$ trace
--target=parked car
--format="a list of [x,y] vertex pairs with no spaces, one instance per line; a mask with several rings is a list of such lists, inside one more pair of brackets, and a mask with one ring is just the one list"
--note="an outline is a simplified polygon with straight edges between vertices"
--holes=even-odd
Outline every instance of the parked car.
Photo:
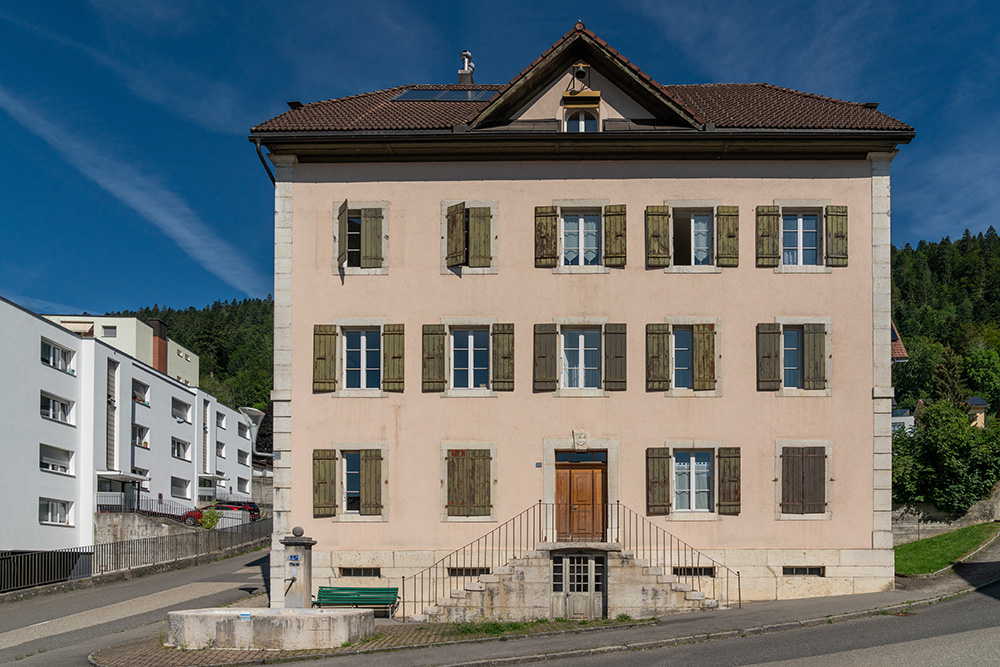
[[250,512],[251,520],[254,521],[261,519],[261,512],[258,504],[247,501],[226,501],[226,505],[232,505]]
[[[204,511],[211,508],[220,511],[247,511],[250,515],[251,522],[260,518],[260,513],[259,508],[256,504],[239,501],[218,501],[198,509],[191,510],[180,517],[180,520],[187,525],[192,526],[199,524],[202,518]],[[253,508],[248,506],[253,504]]]

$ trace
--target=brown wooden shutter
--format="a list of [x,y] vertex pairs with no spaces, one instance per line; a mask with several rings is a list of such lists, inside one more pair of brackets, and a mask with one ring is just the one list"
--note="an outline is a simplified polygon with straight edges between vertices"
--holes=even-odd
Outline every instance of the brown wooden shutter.
[[782,488],[781,514],[803,514],[803,447],[782,447],[781,464],[782,475],[781,480]]
[[668,324],[652,323],[646,325],[646,391],[664,391],[669,390],[671,385],[670,364],[670,330]]
[[346,263],[348,251],[348,202],[346,199],[339,208],[338,213],[338,236],[337,261],[338,267],[343,267]]
[[466,212],[465,201],[448,207],[446,217],[446,265],[450,267],[467,264],[468,259],[467,254],[466,229]]
[[316,324],[314,328],[314,369],[313,392],[327,392],[335,390],[337,381],[336,364],[337,340],[337,326]]
[[557,359],[557,324],[534,324],[534,355],[533,388],[534,392],[546,392],[555,391],[558,387],[557,370],[558,366]]
[[423,350],[422,387],[424,392],[440,392],[446,390],[445,363],[445,325],[423,325],[423,335],[422,346]]
[[780,227],[780,212],[778,206],[758,206],[756,210],[756,266],[761,267],[778,267],[780,260],[780,241],[779,237]]
[[646,448],[646,471],[647,505],[646,513],[651,516],[669,514],[671,507],[670,476],[670,448]]
[[491,238],[492,234],[491,228],[492,216],[490,207],[473,207],[468,209],[469,224],[468,229],[468,266],[474,268],[489,268],[492,264]]
[[382,476],[381,471],[382,458],[380,450],[374,449],[360,450],[360,515],[377,516],[382,514],[381,487]]
[[740,448],[726,447],[720,447],[718,451],[718,515],[739,515],[741,507],[741,471]]
[[825,390],[827,385],[826,372],[826,352],[825,348],[826,334],[824,324],[805,324],[803,328],[804,332],[803,348],[804,358],[804,369],[803,388],[809,390]]
[[551,268],[558,266],[558,207],[546,206],[535,207],[535,266],[539,268]]
[[846,267],[848,263],[848,210],[846,206],[826,206],[826,265],[832,267]]
[[720,267],[738,267],[739,261],[739,208],[735,206],[717,206],[717,236],[716,265]]
[[448,516],[490,516],[492,507],[490,497],[491,481],[490,467],[491,457],[489,450],[468,449],[470,450],[448,450],[446,457],[447,487],[446,512]]
[[386,324],[383,328],[383,367],[382,386],[384,392],[402,392],[404,388],[404,324]]
[[382,250],[382,210],[378,208],[366,208],[361,210],[361,268],[381,268],[383,263]]
[[610,323],[605,325],[604,330],[605,363],[604,388],[608,391],[625,391],[627,376],[627,345],[626,324],[616,324]]
[[331,449],[318,449],[313,451],[313,514],[314,518],[335,516],[337,507],[336,498],[336,451]]
[[802,451],[803,457],[803,480],[802,484],[803,492],[803,513],[808,514],[826,513],[825,470],[826,456],[825,447],[803,447]]
[[781,325],[773,323],[762,323],[757,325],[756,331],[757,345],[757,391],[775,391],[781,389]]
[[506,323],[493,324],[492,331],[492,390],[497,391],[514,391],[514,324]]
[[626,205],[608,205],[604,207],[605,242],[604,263],[606,267],[622,268],[626,266]]
[[694,362],[693,389],[697,391],[704,390],[714,390],[716,385],[715,364],[716,357],[715,350],[715,331],[713,322],[693,325],[693,352]]
[[668,267],[670,263],[669,222],[669,206],[647,206],[645,211],[646,253],[646,267]]

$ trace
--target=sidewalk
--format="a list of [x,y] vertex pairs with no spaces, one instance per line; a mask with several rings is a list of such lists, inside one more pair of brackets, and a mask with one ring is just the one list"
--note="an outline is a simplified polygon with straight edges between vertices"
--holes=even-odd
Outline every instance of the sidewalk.
[[531,634],[500,637],[458,637],[450,625],[413,623],[378,620],[376,637],[351,646],[329,650],[292,652],[225,650],[185,650],[162,648],[159,636],[99,651],[91,656],[91,663],[100,667],[199,667],[215,665],[258,664],[307,659],[318,665],[398,666],[401,661],[400,649],[423,648],[406,654],[404,661],[408,666],[514,664],[672,645],[780,631],[825,624],[886,613],[903,613],[909,608],[932,603],[982,587],[1000,579],[1000,539],[965,563],[935,578],[913,579],[897,578],[895,591],[859,595],[748,603],[739,609],[687,613],[663,617],[654,623],[624,624],[605,621],[603,626],[585,629],[573,622],[540,624],[533,626]]

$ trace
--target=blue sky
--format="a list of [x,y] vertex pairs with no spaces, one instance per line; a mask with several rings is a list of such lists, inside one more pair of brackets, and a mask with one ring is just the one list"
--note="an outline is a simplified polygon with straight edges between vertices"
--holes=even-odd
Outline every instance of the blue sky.
[[407,83],[453,83],[463,48],[473,51],[478,83],[505,83],[580,20],[661,83],[765,82],[844,99],[880,102],[880,109],[916,127],[918,137],[893,162],[893,241],[898,245],[986,230],[1000,207],[1000,58],[1000,6],[995,2],[741,2],[737,1],[515,2],[190,2],[183,0],[90,0],[89,2],[0,3],[0,125],[3,241],[0,245],[0,294],[41,312],[104,311],[152,306],[200,307],[216,300],[266,296],[272,289],[273,190],[246,136],[252,125],[285,111],[286,100],[315,101]]

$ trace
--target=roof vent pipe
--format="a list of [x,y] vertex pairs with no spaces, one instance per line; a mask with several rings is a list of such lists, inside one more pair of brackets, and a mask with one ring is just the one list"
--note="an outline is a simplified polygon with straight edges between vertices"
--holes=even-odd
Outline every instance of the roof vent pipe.
[[462,69],[458,71],[458,78],[457,83],[460,85],[474,85],[473,74],[475,66],[471,59],[473,55],[468,50],[464,50],[461,54],[462,63]]

